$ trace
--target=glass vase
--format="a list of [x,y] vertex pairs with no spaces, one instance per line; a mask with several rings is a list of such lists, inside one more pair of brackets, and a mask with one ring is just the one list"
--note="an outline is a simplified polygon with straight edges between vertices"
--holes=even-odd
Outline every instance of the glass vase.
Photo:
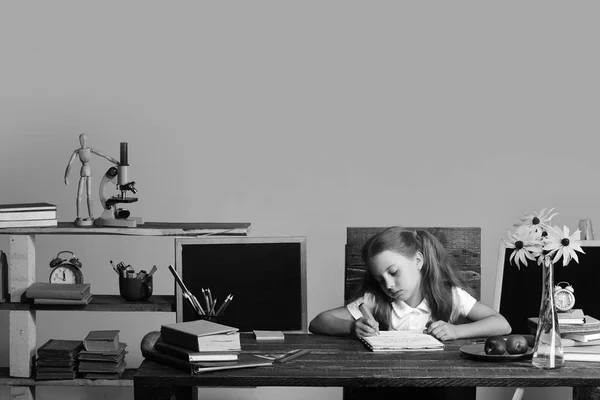
[[554,267],[552,262],[548,256],[545,256],[542,268],[542,292],[538,323],[532,359],[532,363],[536,368],[550,369],[559,368],[564,366],[564,358],[560,335],[557,313],[554,300]]

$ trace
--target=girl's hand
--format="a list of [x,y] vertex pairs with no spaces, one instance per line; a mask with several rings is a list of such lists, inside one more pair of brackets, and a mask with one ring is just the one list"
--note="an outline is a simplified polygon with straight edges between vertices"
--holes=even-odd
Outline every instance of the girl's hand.
[[356,337],[361,338],[359,337],[374,336],[379,334],[379,327],[378,323],[373,319],[367,319],[363,317],[356,321],[354,329]]
[[444,321],[438,320],[430,324],[426,330],[427,333],[433,336],[442,341],[459,339],[458,338],[457,330],[455,325],[448,323]]

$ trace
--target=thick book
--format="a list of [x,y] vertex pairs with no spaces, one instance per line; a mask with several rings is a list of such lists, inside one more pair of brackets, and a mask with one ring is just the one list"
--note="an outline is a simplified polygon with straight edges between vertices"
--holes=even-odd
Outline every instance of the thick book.
[[563,348],[563,353],[565,361],[572,361],[595,362],[600,362],[600,346],[582,346],[580,347],[567,347]]
[[0,212],[0,221],[17,221],[40,220],[46,220],[57,219],[57,214],[56,210],[47,210],[45,211],[29,211],[7,212]]
[[91,330],[87,335],[84,340],[84,346],[87,352],[105,352],[118,351],[120,347],[119,335],[120,331],[118,330]]
[[5,204],[0,204],[0,213],[4,213],[4,212],[8,213],[28,211],[56,211],[57,209],[56,205],[44,202],[39,202],[35,203],[27,203]]
[[196,320],[192,321],[163,325],[161,327],[161,339],[165,342],[199,352],[204,351],[234,351],[241,350],[241,346],[238,328],[220,324],[206,320]]
[[70,358],[77,355],[83,347],[83,342],[79,340],[68,340],[50,339],[45,343],[37,349],[37,353],[40,358],[55,358],[59,357]]
[[419,331],[380,331],[378,335],[365,337],[361,337],[361,341],[365,344],[368,349],[375,352],[380,351],[388,352],[401,351],[422,351],[443,350],[444,346],[442,342],[430,335]]
[[53,284],[49,283],[35,282],[25,292],[26,297],[32,299],[38,298],[51,299],[64,299],[81,300],[90,293],[90,283],[76,284]]
[[197,352],[178,346],[167,343],[159,338],[155,344],[154,349],[164,354],[178,358],[182,360],[191,362],[196,361],[198,362],[203,361],[234,361],[238,360],[239,351],[231,351]]
[[0,221],[0,228],[10,228],[31,227],[50,227],[57,226],[58,222],[56,218],[52,219],[30,220],[18,220]]
[[579,325],[585,323],[585,316],[582,309],[570,309],[572,310],[557,313],[558,320],[560,325],[571,325],[575,324]]

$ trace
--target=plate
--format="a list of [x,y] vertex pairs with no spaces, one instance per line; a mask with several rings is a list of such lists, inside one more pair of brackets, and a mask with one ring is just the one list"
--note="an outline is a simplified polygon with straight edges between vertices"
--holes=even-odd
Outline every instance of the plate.
[[520,354],[511,354],[507,353],[500,355],[490,355],[486,354],[484,348],[485,344],[481,343],[482,344],[474,344],[462,346],[459,350],[468,357],[476,360],[487,361],[514,361],[532,357],[533,349],[529,348],[526,353]]

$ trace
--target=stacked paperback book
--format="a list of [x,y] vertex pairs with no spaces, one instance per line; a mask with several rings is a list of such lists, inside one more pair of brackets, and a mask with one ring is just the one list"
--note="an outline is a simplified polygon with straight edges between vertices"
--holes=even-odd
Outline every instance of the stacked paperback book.
[[36,360],[36,380],[71,380],[75,378],[77,373],[77,361],[79,353],[83,346],[83,342],[75,340],[59,340],[51,339],[39,348],[37,351],[38,358]]
[[119,341],[119,330],[98,330],[89,332],[84,341],[84,349],[79,352],[79,371],[83,378],[94,379],[119,379],[124,372],[126,364],[125,360],[126,350],[125,352],[126,344]]
[[57,218],[57,206],[47,203],[22,203],[20,204],[8,204],[0,205],[0,228],[27,227],[50,227],[58,225]]
[[[582,309],[573,309],[566,312],[557,313],[559,322],[559,328],[561,335],[561,343],[563,348],[564,360],[569,361],[600,362],[600,320],[585,314]],[[535,334],[537,327],[538,318],[529,318],[528,323],[532,332]]]
[[254,367],[265,365],[271,365],[272,361],[249,354],[241,353],[240,335],[237,328],[232,327],[201,319],[201,320],[162,325],[159,339],[155,343],[153,349],[146,354],[147,358],[188,372],[192,375],[217,370]]
[[89,283],[76,284],[72,283],[66,284],[58,284],[35,282],[26,290],[25,295],[28,299],[32,299],[35,304],[62,305],[70,305],[79,306],[88,304],[91,300],[92,296]]

